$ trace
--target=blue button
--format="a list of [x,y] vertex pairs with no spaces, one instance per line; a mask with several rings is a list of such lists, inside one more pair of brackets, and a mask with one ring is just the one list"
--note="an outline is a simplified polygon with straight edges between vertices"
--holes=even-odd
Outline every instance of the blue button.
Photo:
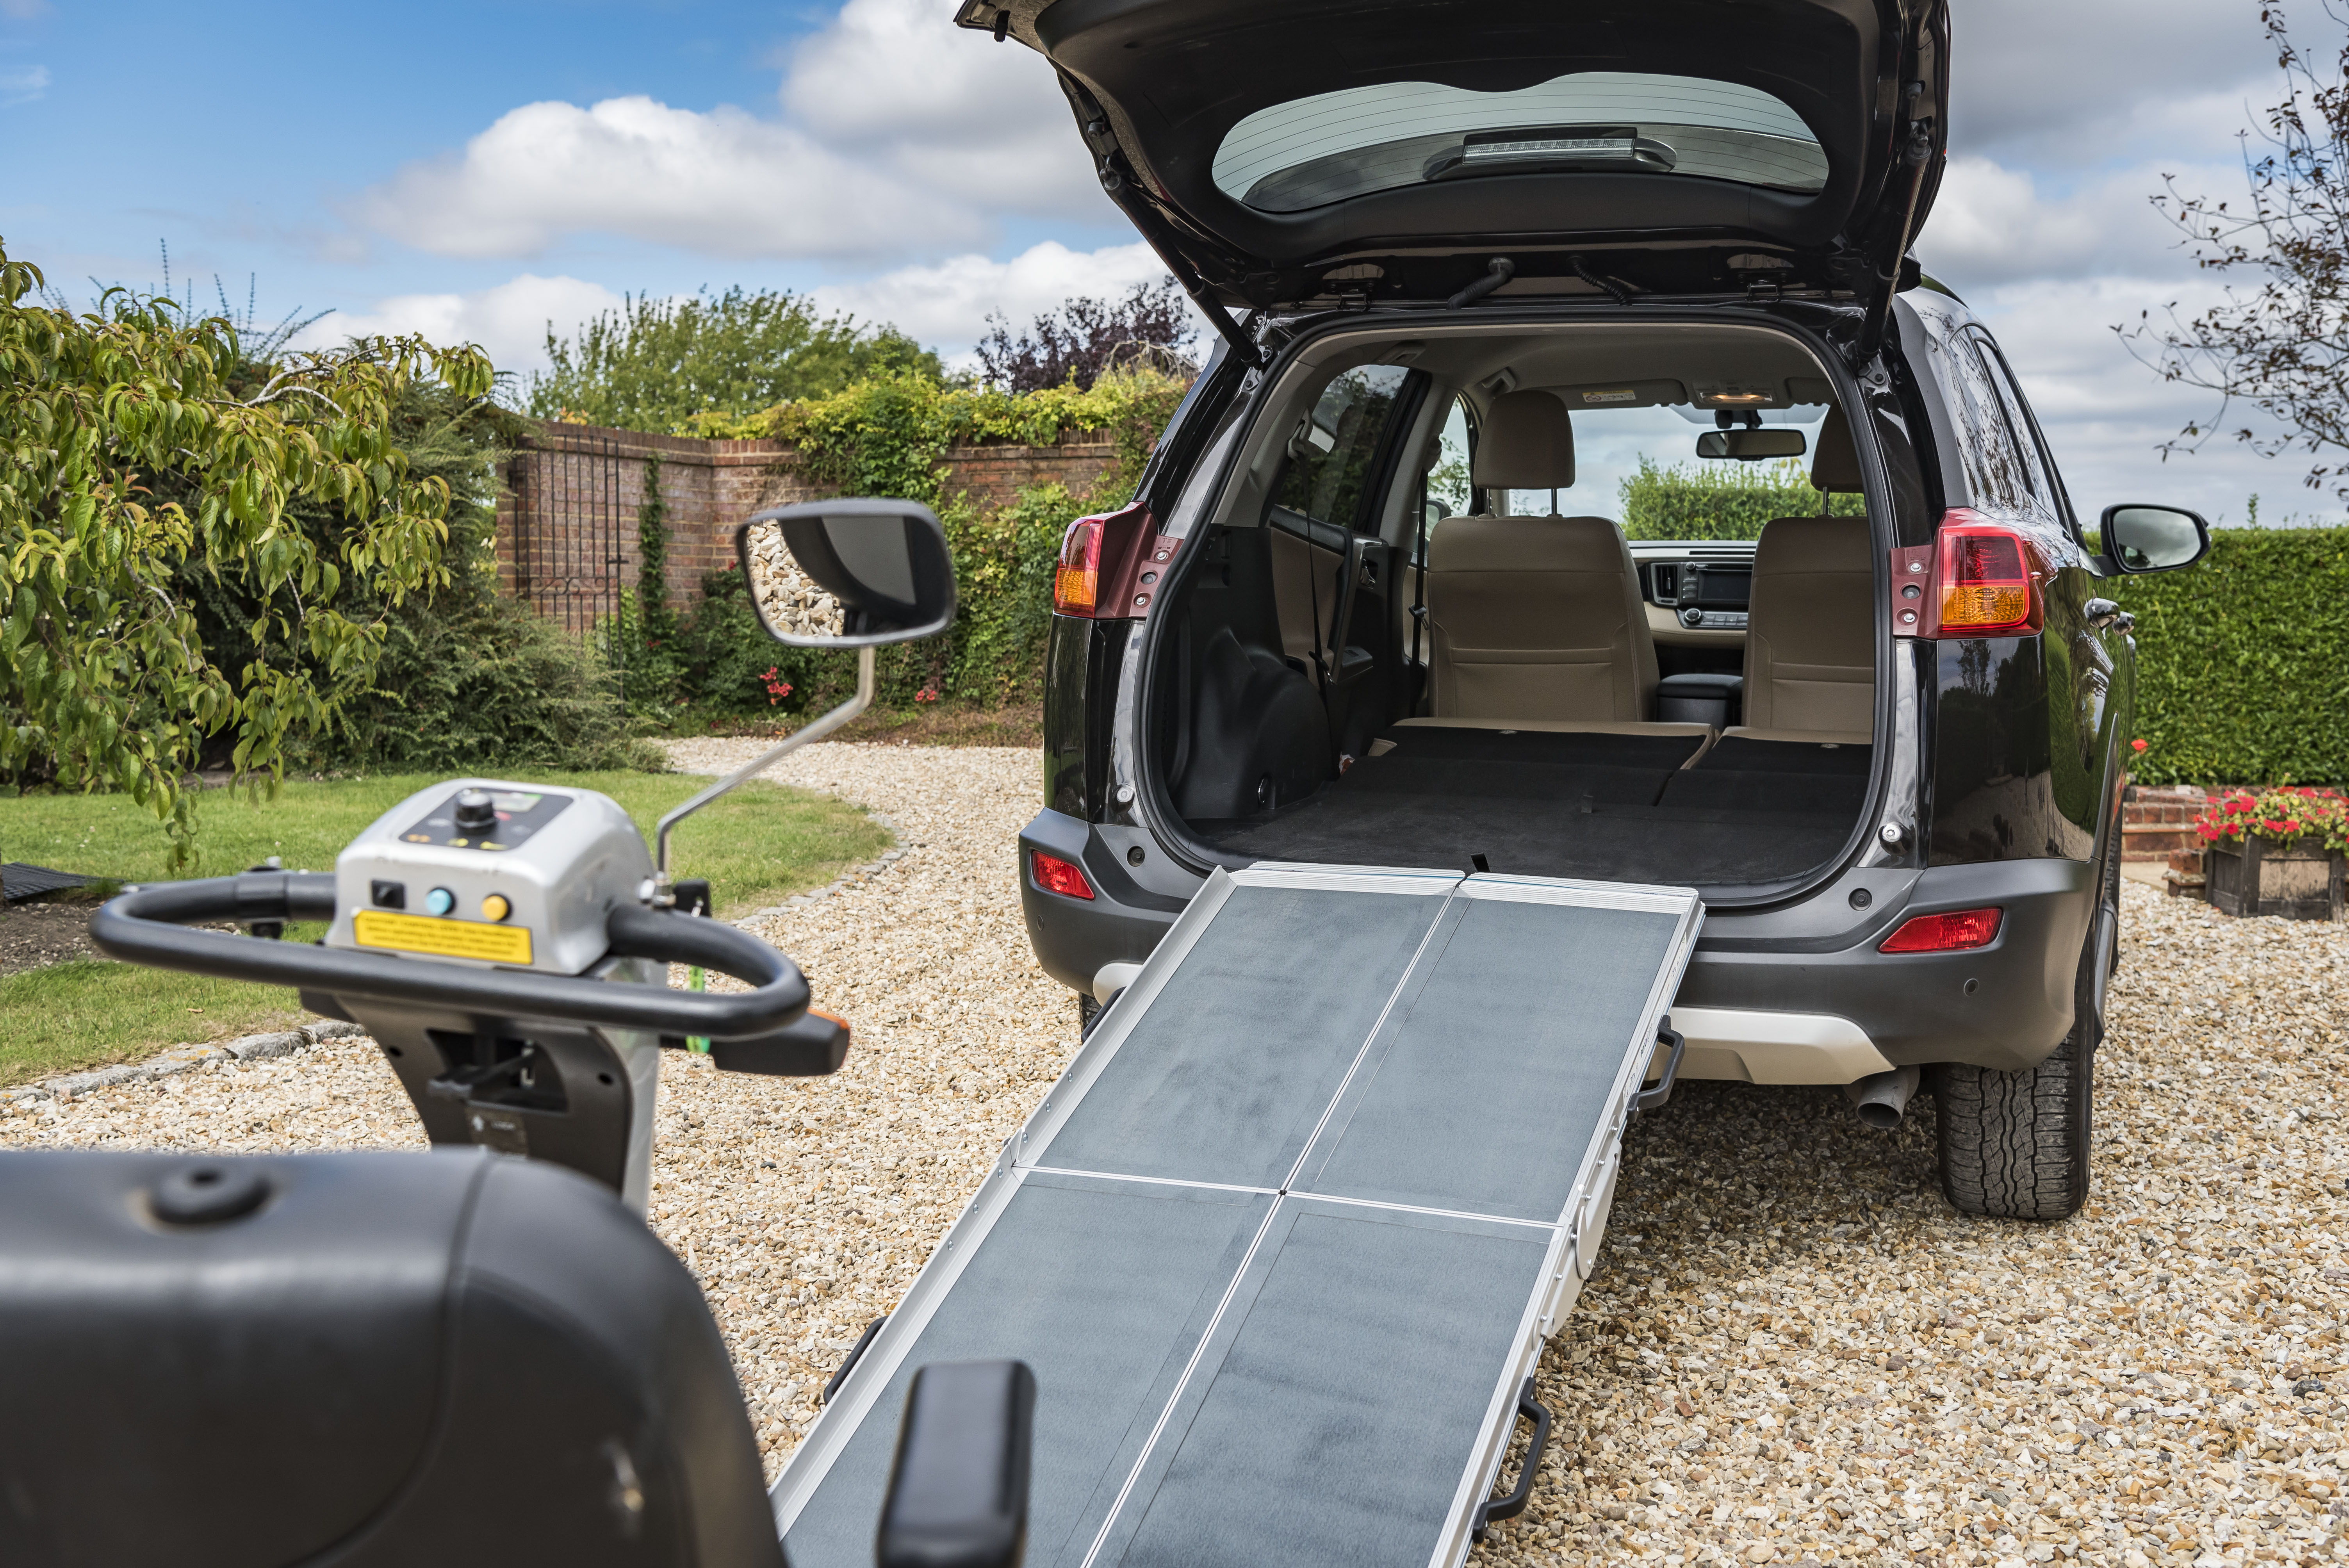
[[450,913],[455,903],[455,898],[452,892],[445,888],[437,887],[430,890],[426,896],[425,904],[428,913],[436,916],[445,916]]

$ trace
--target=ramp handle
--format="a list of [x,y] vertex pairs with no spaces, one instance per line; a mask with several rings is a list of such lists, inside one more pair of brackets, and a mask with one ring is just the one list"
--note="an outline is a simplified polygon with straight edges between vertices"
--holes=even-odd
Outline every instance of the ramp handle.
[[887,1320],[888,1315],[885,1313],[869,1323],[825,1386],[819,1397],[818,1404],[828,1406]]
[[1631,1117],[1635,1119],[1640,1113],[1660,1109],[1669,1101],[1685,1051],[1686,1041],[1683,1034],[1671,1028],[1668,1016],[1659,1027],[1657,1044],[1670,1044],[1671,1050],[1665,1068],[1655,1087],[1636,1091],[1631,1103]]
[[1512,1518],[1522,1512],[1526,1506],[1544,1456],[1553,1419],[1552,1412],[1535,1398],[1536,1380],[1529,1375],[1520,1388],[1516,1411],[1516,1417],[1532,1420],[1534,1429],[1515,1489],[1504,1498],[1485,1502],[1476,1510],[1471,1540],[1481,1544],[1492,1522]]

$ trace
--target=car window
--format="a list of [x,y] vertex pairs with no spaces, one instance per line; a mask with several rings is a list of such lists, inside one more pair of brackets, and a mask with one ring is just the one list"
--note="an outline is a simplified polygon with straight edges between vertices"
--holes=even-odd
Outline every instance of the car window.
[[1723,180],[1808,194],[1825,188],[1828,161],[1815,134],[1785,101],[1756,88],[1704,77],[1585,70],[1513,90],[1482,92],[1431,81],[1390,82],[1314,95],[1253,112],[1237,123],[1219,146],[1211,172],[1221,191],[1259,211],[1299,212],[1378,191],[1491,174],[1565,170],[1605,170]]
[[1970,493],[1975,503],[1994,510],[2016,512],[2044,509],[2035,490],[2033,467],[2025,459],[2014,427],[1982,354],[1971,335],[1961,330],[1944,335],[1938,329],[1929,336],[1937,378],[1945,394],[1950,412],[1961,432],[1958,444]]
[[2066,495],[2050,453],[2011,367],[1989,335],[1978,332],[1972,335],[2031,472],[2034,490],[2050,509],[2069,524],[2074,521]]
[[1388,426],[1397,411],[1409,371],[1398,366],[1365,366],[1340,373],[1330,384],[1290,436],[1288,454],[1273,499],[1273,506],[1296,517],[1351,530],[1374,526],[1375,519],[1364,516],[1364,492]]
[[1475,435],[1468,407],[1463,397],[1454,397],[1439,436],[1439,458],[1427,475],[1426,500],[1438,510],[1430,513],[1431,517],[1464,515],[1475,510],[1471,478]]

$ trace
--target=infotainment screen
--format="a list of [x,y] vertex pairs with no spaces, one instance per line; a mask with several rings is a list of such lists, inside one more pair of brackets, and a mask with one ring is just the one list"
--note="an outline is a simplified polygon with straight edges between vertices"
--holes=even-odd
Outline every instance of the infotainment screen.
[[1750,601],[1751,570],[1703,566],[1695,573],[1696,604],[1702,608],[1744,609]]

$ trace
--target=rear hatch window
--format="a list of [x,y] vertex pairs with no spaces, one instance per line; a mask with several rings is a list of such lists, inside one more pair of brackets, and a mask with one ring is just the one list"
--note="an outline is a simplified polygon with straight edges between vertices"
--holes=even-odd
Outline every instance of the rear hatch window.
[[1445,181],[1539,171],[1671,173],[1814,194],[1827,183],[1828,160],[1817,139],[1786,103],[1754,87],[1693,77],[1584,70],[1515,91],[1482,92],[1430,81],[1396,82],[1311,95],[1250,113],[1226,134],[1215,156],[1212,177],[1221,192],[1258,211],[1298,212],[1372,192]]

